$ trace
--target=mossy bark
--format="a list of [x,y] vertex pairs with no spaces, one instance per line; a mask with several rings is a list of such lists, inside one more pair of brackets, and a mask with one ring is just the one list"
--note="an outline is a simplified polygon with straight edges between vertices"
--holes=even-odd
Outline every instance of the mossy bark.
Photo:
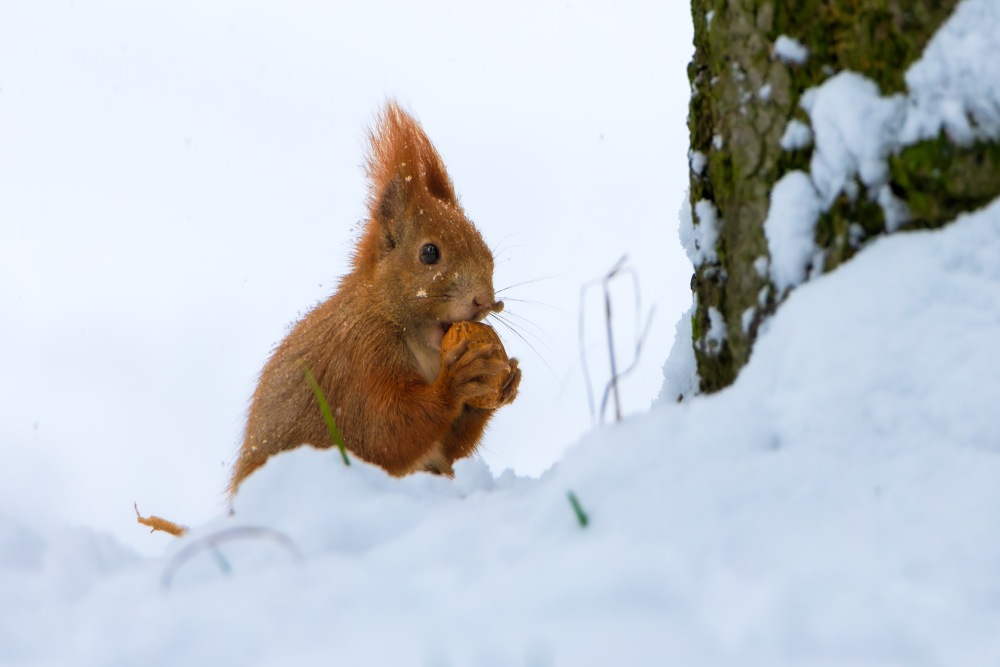
[[[808,169],[812,147],[793,151],[781,150],[780,140],[790,119],[810,120],[798,104],[803,93],[838,71],[853,70],[877,82],[883,95],[905,91],[904,71],[919,58],[928,40],[954,9],[957,0],[692,0],[696,52],[688,70],[692,91],[689,116],[690,150],[706,157],[704,170],[691,173],[690,202],[711,201],[718,212],[717,260],[697,267],[691,283],[698,304],[691,327],[702,391],[711,392],[729,385],[748,361],[760,321],[777,307],[776,296],[759,259],[769,255],[763,226],[773,185],[789,170]],[[911,208],[911,228],[942,225],[959,212],[976,208],[1000,192],[1000,149],[996,143],[957,147],[943,137],[911,147],[889,160],[893,193]],[[843,196],[819,219],[815,241],[825,252],[824,271],[850,258],[865,240],[885,231],[882,208],[863,195],[852,200]],[[796,39],[810,51],[803,64],[787,63],[775,57],[773,44],[781,34]],[[712,308],[720,312],[726,324],[725,341],[709,341]]]
[[906,203],[910,214],[909,228],[918,229],[938,227],[954,219],[959,213],[980,207],[1000,196],[1000,142],[978,142],[968,146],[957,146],[944,135],[907,147],[898,155],[889,157],[891,179],[890,184],[897,196]]

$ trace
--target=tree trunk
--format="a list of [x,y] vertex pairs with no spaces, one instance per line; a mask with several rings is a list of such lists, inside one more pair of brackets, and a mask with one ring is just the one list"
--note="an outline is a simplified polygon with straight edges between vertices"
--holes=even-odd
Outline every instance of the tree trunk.
[[[689,118],[692,163],[690,191],[694,230],[714,223],[716,233],[701,234],[714,246],[703,255],[691,281],[697,305],[692,321],[692,335],[702,391],[711,392],[729,385],[748,361],[759,324],[777,308],[785,294],[778,294],[767,272],[768,243],[764,231],[772,187],[786,172],[809,169],[812,147],[784,151],[779,144],[790,121],[811,122],[799,104],[803,93],[841,70],[852,70],[876,82],[883,96],[905,91],[904,73],[957,4],[957,0],[692,0],[696,52],[688,70],[692,89]],[[910,209],[905,229],[938,226],[952,220],[957,213],[978,207],[1000,193],[1000,150],[995,142],[958,146],[944,136],[918,143],[889,158],[891,191]],[[867,196],[841,197],[818,218],[814,239],[822,252],[822,266],[812,269],[828,271],[849,258],[867,240],[886,231],[883,210]],[[798,63],[795,58],[776,57],[775,44],[782,35],[792,37],[808,49],[808,58]]]

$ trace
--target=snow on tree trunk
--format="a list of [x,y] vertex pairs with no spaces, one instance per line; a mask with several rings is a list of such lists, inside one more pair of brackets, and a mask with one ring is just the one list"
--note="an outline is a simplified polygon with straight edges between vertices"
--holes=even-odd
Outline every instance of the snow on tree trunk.
[[[870,238],[898,229],[936,227],[953,219],[957,213],[981,206],[1000,194],[1000,142],[975,133],[944,132],[929,138],[896,139],[909,102],[907,70],[922,55],[929,40],[955,10],[958,0],[692,0],[696,52],[689,68],[690,90],[690,217],[682,223],[682,238],[696,269],[691,281],[697,304],[692,317],[692,337],[702,392],[711,392],[729,385],[748,361],[759,326],[798,282],[845,262]],[[814,160],[818,145],[836,149],[842,141],[855,163],[846,180],[839,173],[823,176],[824,160]],[[853,109],[862,134],[854,138],[830,113],[841,95],[867,106]],[[874,126],[887,138],[880,143],[867,141]]]

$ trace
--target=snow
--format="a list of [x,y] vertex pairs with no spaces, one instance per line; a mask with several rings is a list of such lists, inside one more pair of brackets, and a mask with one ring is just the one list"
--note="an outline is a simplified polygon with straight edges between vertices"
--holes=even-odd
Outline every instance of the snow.
[[1000,136],[1000,60],[997,56],[997,36],[1000,32],[1000,5],[994,0],[965,0],[959,3],[951,17],[932,37],[920,59],[907,70],[905,77],[908,93],[908,105],[906,123],[901,133],[900,142],[905,145],[936,137],[943,128],[953,141],[964,143]]
[[713,355],[719,353],[728,336],[727,332],[725,319],[720,311],[714,307],[708,307],[709,328],[705,335],[704,341],[695,341],[695,345],[700,346],[706,354]]
[[764,285],[758,292],[757,301],[759,307],[763,308],[767,303],[768,298],[770,294],[770,285]]
[[899,147],[897,138],[906,118],[906,98],[902,95],[883,97],[874,82],[855,72],[843,71],[831,77],[818,86],[804,92],[800,104],[810,117],[811,127],[797,120],[790,121],[780,141],[783,150],[801,149],[814,142],[809,173],[794,171],[784,175],[772,189],[770,206],[764,226],[771,258],[771,278],[780,292],[800,284],[807,276],[807,268],[815,255],[814,228],[820,214],[829,209],[843,192],[853,201],[859,194],[859,180],[883,207],[887,231],[895,231],[907,218],[906,207],[893,196],[888,186],[888,155]]
[[769,270],[769,256],[762,255],[755,258],[753,265],[755,270],[759,277],[763,278],[767,277]]
[[695,212],[699,223],[695,224],[689,203],[685,200],[681,206],[679,234],[681,243],[690,261],[696,268],[707,262],[717,262],[717,255],[715,247],[718,240],[719,229],[718,214],[717,210],[712,202],[707,200],[701,200],[695,204]]
[[689,164],[692,172],[697,176],[702,176],[707,163],[707,157],[700,151],[692,151],[689,155]]
[[785,63],[800,65],[805,63],[808,59],[809,52],[807,47],[796,39],[785,35],[781,35],[774,41],[774,55]]
[[748,333],[756,314],[756,307],[752,306],[744,310],[741,316],[741,323],[743,333]]
[[695,203],[695,212],[698,222],[696,240],[697,247],[702,256],[704,261],[713,262],[717,260],[716,249],[715,249],[718,239],[720,225],[718,217],[718,211],[713,202],[706,200],[701,200]]
[[[664,382],[659,395],[653,406],[669,404],[696,395],[699,389],[699,379],[693,345],[673,345],[663,367]],[[694,302],[690,309],[681,315],[677,322],[675,330],[675,340],[692,341],[692,318],[697,312],[696,306]]]
[[[805,280],[805,268],[809,262],[806,239],[820,212],[828,210],[842,193],[852,200],[860,194],[859,183],[865,185],[868,196],[882,207],[887,232],[895,232],[910,219],[906,205],[894,196],[888,184],[888,156],[918,141],[934,137],[943,129],[956,141],[965,142],[987,138],[1000,139],[1000,49],[995,37],[1000,31],[1000,5],[990,0],[963,0],[926,46],[924,54],[904,73],[908,91],[883,97],[876,83],[851,70],[837,73],[802,95],[801,106],[809,114],[814,147],[808,176],[821,201],[817,212],[815,199],[798,173],[791,175],[794,185],[774,186],[768,220],[774,232],[766,232],[772,257],[772,273],[779,291]],[[793,119],[781,139],[782,149],[791,150],[808,144],[806,128]]]
[[[1000,201],[941,230],[882,237],[853,261],[793,292],[761,335],[749,364],[729,391],[661,404],[653,412],[590,433],[541,479],[492,474],[482,461],[462,461],[454,481],[426,475],[395,479],[356,460],[346,468],[335,453],[304,448],[276,457],[248,479],[234,500],[235,515],[220,516],[173,544],[163,559],[141,559],[108,538],[79,528],[69,537],[46,538],[8,516],[0,517],[0,661],[7,665],[299,664],[335,661],[359,665],[662,664],[997,664],[1000,540],[992,526],[1000,494],[1000,424],[993,411],[1000,394],[1000,242]],[[180,559],[181,551],[242,526],[265,527],[288,537],[294,551],[271,538],[233,539]],[[572,490],[591,521],[582,529],[566,498]]]
[[802,106],[809,114],[815,139],[815,145],[810,166],[810,174],[814,184],[822,199],[824,209],[829,207],[841,192],[856,178],[874,190],[888,179],[886,159],[893,145],[882,138],[895,136],[903,121],[904,101],[901,95],[883,98],[874,82],[854,72],[846,71],[833,76],[818,87],[809,90],[802,97]]
[[780,140],[780,144],[781,148],[787,151],[799,150],[808,147],[812,142],[812,130],[808,125],[796,119],[792,119],[788,124]]
[[799,284],[806,278],[808,265],[816,251],[814,236],[815,225],[822,210],[822,202],[808,174],[797,170],[786,173],[774,186],[771,193],[771,203],[763,226],[770,256],[770,278],[780,293]]
[[[888,233],[892,233],[896,231],[904,224],[910,220],[910,212],[905,203],[897,198],[888,184],[881,184],[876,193],[876,199],[883,211],[885,228]],[[863,231],[855,227],[851,227],[851,242],[856,244]]]
[[[1000,662],[1000,581],[995,509],[1000,503],[1000,422],[995,412],[1000,390],[1000,201],[938,230],[878,237],[838,270],[800,285],[762,327],[749,363],[731,388],[711,396],[695,396],[696,366],[690,344],[674,345],[657,407],[615,426],[590,430],[538,479],[497,472],[483,459],[459,462],[454,481],[420,474],[397,480],[357,460],[345,468],[337,453],[303,448],[275,457],[248,479],[234,499],[234,515],[220,511],[151,559],[98,526],[54,527],[23,510],[42,493],[79,488],[78,503],[112,483],[114,454],[79,427],[66,440],[88,458],[104,456],[105,475],[71,475],[45,459],[33,467],[20,464],[21,448],[6,457],[0,508],[0,664],[7,666],[232,664],[493,665],[994,665]],[[35,384],[18,364],[30,349],[4,327],[5,373],[13,367],[19,385],[4,385],[4,423],[23,418],[25,394],[45,396],[79,425],[91,394],[102,396],[122,434],[154,430],[134,426],[122,395],[135,394],[158,409],[148,422],[165,429],[180,418],[152,379],[140,378],[124,335],[103,342],[108,355],[125,369],[102,386],[103,366],[75,376],[53,395],[51,366],[37,366]],[[851,136],[856,117],[845,116],[843,151],[824,137],[825,191],[858,192],[854,175],[881,195],[879,156],[914,127],[963,132],[954,109],[971,110],[970,86],[994,84],[967,81],[949,94],[910,90],[901,131],[865,82],[839,75],[836,85],[874,111],[885,135]],[[792,171],[776,185],[765,229],[771,259],[755,262],[782,291],[802,280],[813,255],[812,228],[823,203],[814,175]],[[982,58],[993,54],[991,4],[966,0],[936,39],[948,76],[922,79],[954,83],[953,51],[965,48]],[[686,250],[704,258],[715,207],[680,212]],[[41,347],[63,364],[81,355],[47,332]],[[114,272],[132,308],[146,295],[130,280],[141,273]],[[40,274],[72,295],[88,274]],[[61,248],[95,235],[86,225],[79,237],[52,236],[60,261],[73,257]],[[207,244],[212,240],[158,217],[149,224]],[[166,327],[179,311],[161,303],[149,320]],[[825,119],[835,98],[817,93],[811,112]],[[39,258],[12,252],[2,270],[29,285],[10,265]],[[7,300],[14,324],[39,312]],[[693,308],[676,323],[679,340],[689,341]],[[566,497],[578,497],[590,523],[581,527]],[[95,241],[81,250],[101,268],[102,244]],[[711,309],[709,338],[720,339],[721,314]],[[520,437],[529,446],[541,446],[541,426]],[[297,250],[329,251],[306,234]],[[173,437],[198,440],[197,423]],[[107,320],[108,305],[84,300]],[[240,538],[240,528],[272,531]],[[142,452],[149,442],[123,441]],[[207,354],[184,368],[193,374]],[[617,208],[624,200],[600,191]]]

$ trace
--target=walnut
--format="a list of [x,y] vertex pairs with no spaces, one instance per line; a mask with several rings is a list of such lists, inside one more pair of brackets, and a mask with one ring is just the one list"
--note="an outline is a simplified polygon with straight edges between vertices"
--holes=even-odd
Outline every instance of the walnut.
[[[470,321],[454,322],[449,328],[444,337],[441,344],[441,355],[445,354],[463,340],[468,340],[470,346],[481,345],[496,345],[497,349],[492,357],[508,362],[508,356],[499,337],[493,328],[483,323]],[[491,409],[499,406],[501,399],[501,392],[506,376],[502,375],[484,376],[481,380],[493,388],[492,393],[482,395],[469,401],[468,406]]]

